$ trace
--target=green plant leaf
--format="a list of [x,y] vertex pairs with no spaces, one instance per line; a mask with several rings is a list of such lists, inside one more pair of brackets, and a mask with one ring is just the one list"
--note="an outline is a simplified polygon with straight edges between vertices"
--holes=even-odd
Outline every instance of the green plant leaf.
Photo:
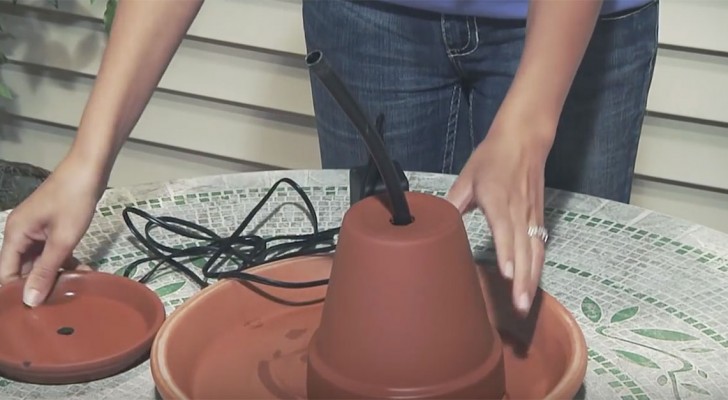
[[57,9],[59,4],[58,0],[47,0],[48,3],[53,6]]
[[705,379],[709,378],[708,377],[706,372],[698,369],[697,371],[696,371],[699,376]]
[[108,0],[106,6],[104,14],[104,24],[106,32],[109,33],[111,29],[115,15],[118,0]]
[[663,386],[667,384],[668,383],[668,379],[667,376],[663,375],[660,375],[657,379],[657,381],[658,385]]
[[688,383],[681,383],[681,386],[692,392],[705,395],[710,395],[710,392],[696,385]]
[[185,283],[184,281],[178,281],[180,282],[176,282],[165,285],[155,290],[155,292],[159,295],[157,296],[163,297],[168,295],[177,291],[183,287]]
[[13,95],[10,89],[6,85],[1,82],[0,83],[0,97],[8,99],[13,99]]
[[691,353],[706,353],[714,351],[713,349],[706,348],[702,348],[691,347],[687,348],[681,349],[681,351]]
[[5,63],[9,61],[8,60],[6,56],[3,52],[0,52],[0,65]]
[[669,330],[661,329],[633,329],[631,331],[639,335],[650,338],[659,340],[670,341],[689,341],[698,340],[698,338],[688,334],[681,332]]
[[637,305],[632,307],[624,308],[613,315],[610,321],[612,323],[616,323],[624,321],[629,319],[635,316],[640,308]]
[[629,361],[633,363],[644,367],[656,369],[661,369],[655,362],[644,356],[631,352],[623,350],[614,350],[620,358]]
[[595,323],[597,323],[601,320],[602,316],[602,312],[601,308],[595,301],[588,297],[585,297],[582,302],[581,309],[585,316],[590,320]]

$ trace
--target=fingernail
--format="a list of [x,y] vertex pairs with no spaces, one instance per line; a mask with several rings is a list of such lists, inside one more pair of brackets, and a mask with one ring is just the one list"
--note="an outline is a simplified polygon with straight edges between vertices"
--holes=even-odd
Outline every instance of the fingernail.
[[27,289],[24,294],[23,301],[26,305],[30,307],[34,307],[38,305],[42,300],[41,295],[39,291],[35,289]]
[[504,276],[508,279],[513,279],[514,271],[514,267],[513,262],[509,261],[505,264]]
[[530,304],[529,296],[525,293],[523,293],[517,298],[516,305],[517,308],[525,312],[529,310]]

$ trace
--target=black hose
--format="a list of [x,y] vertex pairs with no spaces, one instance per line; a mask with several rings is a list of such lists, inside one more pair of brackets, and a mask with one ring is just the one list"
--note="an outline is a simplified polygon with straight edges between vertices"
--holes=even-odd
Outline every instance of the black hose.
[[385,184],[392,207],[392,223],[396,225],[407,225],[413,221],[405,195],[404,189],[400,186],[397,171],[385,148],[383,141],[376,130],[340,79],[326,61],[321,51],[313,51],[306,56],[306,63],[310,69],[319,79],[362,136],[369,152]]

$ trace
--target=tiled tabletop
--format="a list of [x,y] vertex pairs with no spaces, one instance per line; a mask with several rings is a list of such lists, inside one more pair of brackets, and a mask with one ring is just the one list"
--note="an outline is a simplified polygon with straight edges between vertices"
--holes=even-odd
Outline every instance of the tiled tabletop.
[[[547,224],[551,231],[542,287],[573,312],[584,332],[589,348],[589,363],[585,383],[585,397],[591,399],[649,399],[728,398],[728,235],[688,222],[632,206],[556,191],[547,191]],[[109,190],[100,201],[97,214],[75,255],[83,261],[96,265],[103,271],[120,273],[126,265],[143,254],[129,241],[130,233],[121,218],[122,207],[132,205],[157,215],[175,216],[202,224],[222,235],[229,235],[271,186],[283,176],[291,178],[304,188],[316,207],[322,228],[338,226],[348,205],[348,174],[342,171],[277,171],[216,176]],[[86,384],[62,386],[47,386],[23,384],[0,378],[0,399],[153,399],[155,395],[149,364],[145,362],[134,369],[110,378]],[[283,185],[255,220],[271,217],[259,231],[260,235],[309,232],[309,224],[300,225],[305,215],[300,208],[282,203],[300,201],[292,188]],[[168,313],[200,289],[177,272],[163,274],[148,284],[162,297]],[[474,213],[464,217],[476,257],[494,259],[490,235],[481,213]],[[409,174],[411,189],[443,196],[455,177],[417,173]],[[139,277],[147,266],[141,266],[134,277]],[[6,214],[1,214],[0,225],[4,226]]]

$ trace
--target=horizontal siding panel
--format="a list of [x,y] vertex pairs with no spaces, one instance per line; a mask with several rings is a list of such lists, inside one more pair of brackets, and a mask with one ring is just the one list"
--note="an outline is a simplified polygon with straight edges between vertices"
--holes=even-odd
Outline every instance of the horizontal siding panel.
[[680,51],[660,49],[658,55],[653,81],[649,96],[648,107],[650,111],[680,116],[728,123],[728,57],[698,54]]
[[[252,110],[164,93],[156,93],[153,97],[132,134],[134,138],[240,160],[286,168],[308,168],[321,166],[316,131],[310,118],[293,118],[273,113]],[[25,117],[70,126],[77,126],[93,83],[92,79],[81,77],[69,79],[24,73],[21,66],[7,65],[3,67],[3,78],[18,96],[14,101],[8,102],[6,108],[9,112]]]
[[[160,83],[161,88],[215,98],[256,107],[268,108],[305,115],[313,115],[309,77],[301,58],[282,56],[194,41],[184,41]],[[673,115],[724,122],[728,122],[728,115],[724,111],[728,106],[728,57],[696,54],[680,51],[660,49],[648,104],[648,110]],[[91,30],[85,26],[54,23],[9,16],[5,19],[9,29],[24,40],[7,54],[12,59],[49,67],[71,70],[90,75],[96,75],[106,36],[101,30]],[[53,31],[56,38],[52,41],[43,35],[32,34],[38,31]]]
[[669,184],[639,179],[634,182],[631,203],[638,206],[690,221],[724,232],[728,232],[728,194],[707,191],[677,186]]
[[[206,2],[189,30],[191,36],[296,54],[305,54],[301,13],[301,0],[267,0],[261,1],[215,0]],[[659,39],[661,44],[715,51],[728,52],[728,43],[724,38],[728,37],[728,0],[660,0],[660,30]],[[59,9],[66,13],[99,19],[103,14],[105,1],[101,0],[93,2],[81,0],[71,1],[65,0],[60,2]],[[46,10],[51,10],[46,0],[26,0],[22,3]],[[12,0],[0,0],[0,3],[8,3]],[[220,21],[231,21],[224,24]]]
[[[206,2],[190,28],[189,35],[197,37],[261,48],[304,56],[306,52],[303,24],[301,12],[301,0],[273,0],[240,2],[240,0],[213,0]],[[230,21],[225,23],[220,21]]]
[[[203,5],[188,32],[188,36],[287,53],[302,55],[306,53],[301,12],[301,0],[208,0]],[[92,5],[90,0],[60,0],[58,11],[48,5],[48,0],[23,0],[21,4],[35,8],[48,14],[60,12],[74,16],[95,19],[100,23],[107,0],[95,0]],[[11,3],[12,0],[0,0],[0,7],[5,3]]]
[[728,1],[724,0],[661,0],[660,21],[660,42],[669,45],[728,53],[728,23]]
[[[191,177],[250,171],[255,171],[259,167],[241,163],[222,160],[143,143],[133,141],[126,144],[119,154],[109,181],[109,186],[128,186],[143,183],[164,181]],[[17,120],[9,123],[4,121],[3,134],[0,138],[0,159],[29,163],[52,171],[62,159],[71,145],[75,133],[74,130]]]
[[[193,41],[184,41],[159,84],[160,88],[194,94],[252,106],[279,110],[304,115],[313,115],[309,76],[302,57],[296,58]],[[8,40],[7,56],[12,60],[93,75],[97,73],[106,39],[105,33],[99,28],[94,31],[84,24],[71,25],[8,15],[4,18],[4,27],[22,40]],[[40,35],[36,32],[54,32],[52,41],[47,35]]]
[[657,117],[647,117],[644,123],[636,167],[636,172],[641,175],[685,183],[728,190],[728,127],[720,127],[688,122],[683,122]]

